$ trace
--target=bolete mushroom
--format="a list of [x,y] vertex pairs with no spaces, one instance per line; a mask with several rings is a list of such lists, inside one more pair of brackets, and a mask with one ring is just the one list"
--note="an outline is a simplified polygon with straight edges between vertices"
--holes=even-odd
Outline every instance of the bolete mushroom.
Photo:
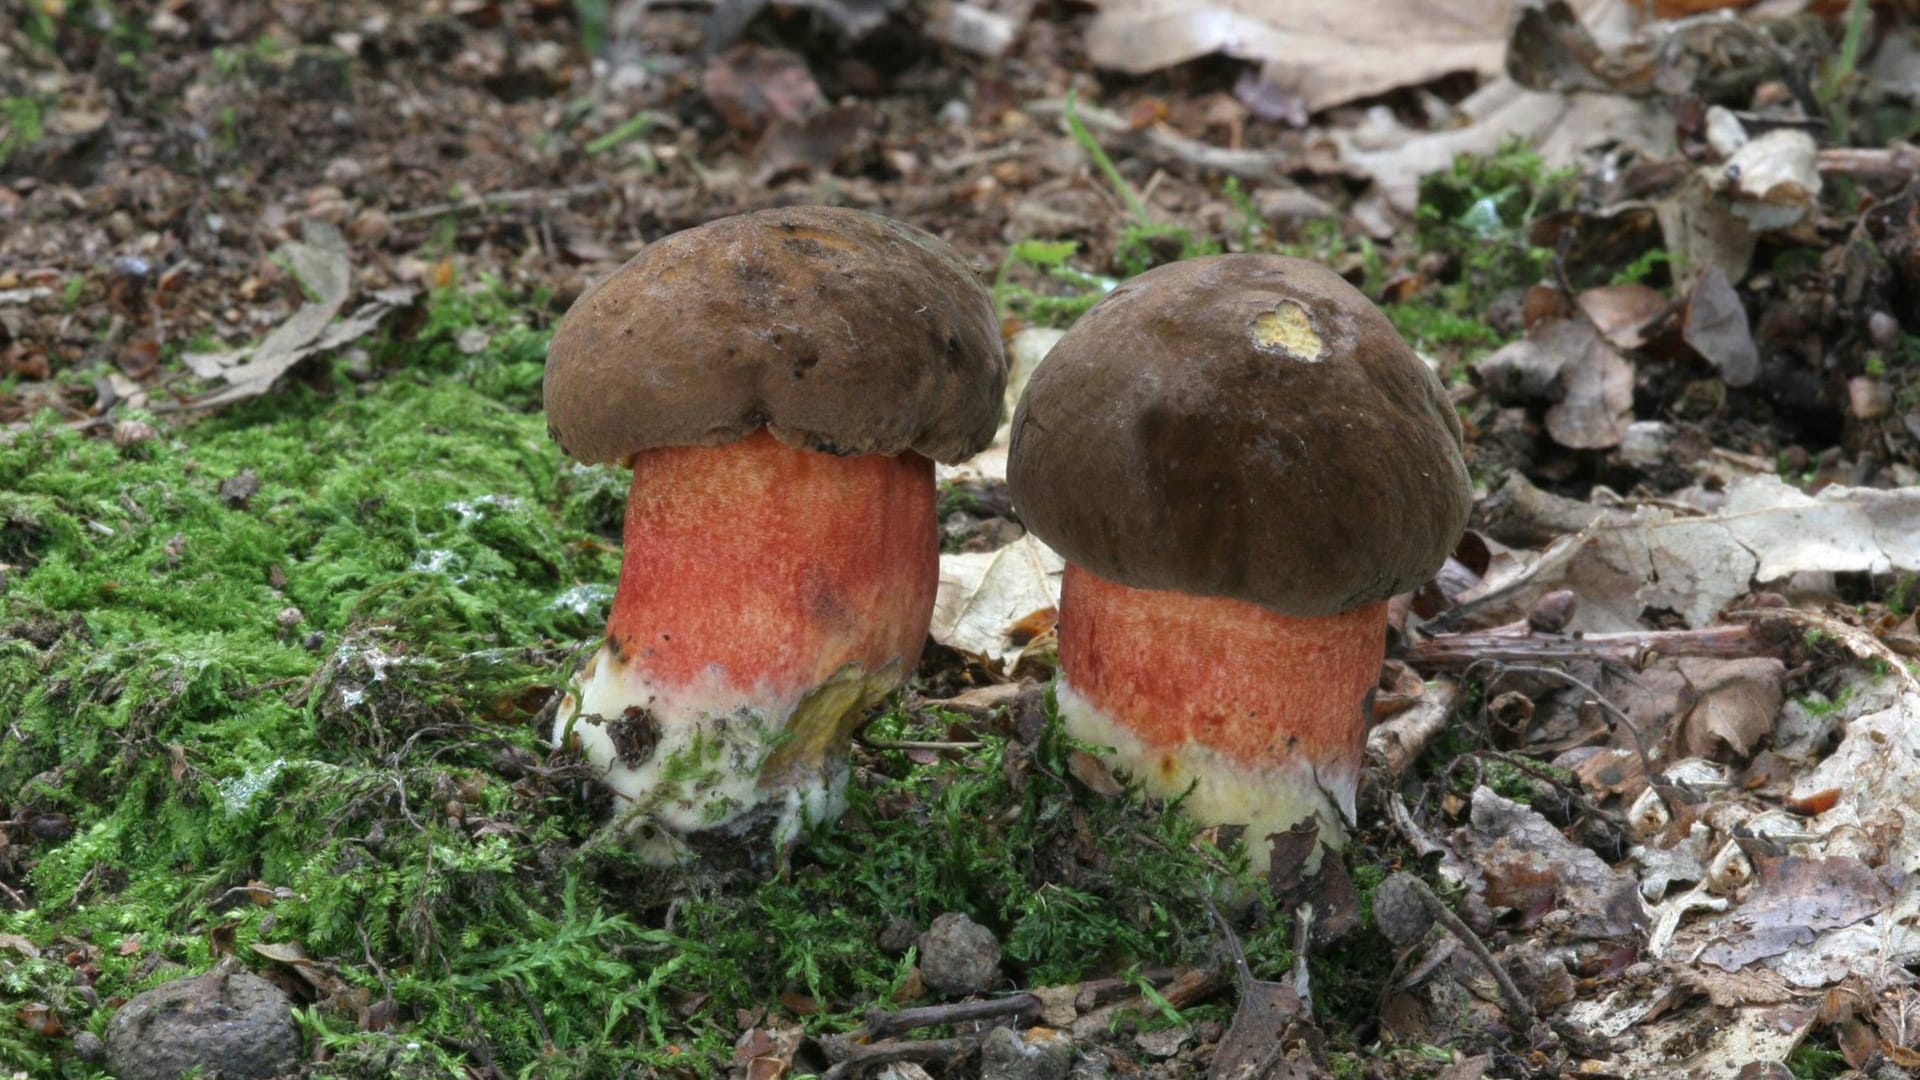
[[999,418],[1007,364],[990,299],[966,266],[936,237],[876,215],[840,208],[800,207],[734,215],[660,239],[578,299],[555,332],[544,378],[549,430],[575,459],[632,467],[622,566],[603,646],[582,668],[556,717],[555,742],[575,740],[624,806],[640,851],[659,862],[677,859],[715,843],[764,851],[842,810],[851,730],[863,712],[911,673],[924,642],[938,577],[932,460],[961,461],[989,443]]
[[1337,844],[1353,814],[1368,708],[1384,651],[1387,598],[1422,583],[1443,562],[1464,527],[1471,500],[1458,420],[1438,379],[1360,292],[1319,264],[1281,256],[1229,254],[1168,264],[1123,283],[1085,315],[1038,366],[1015,412],[1008,472],[1014,502],[1027,527],[1067,559],[1059,617],[1058,706],[1070,735],[1114,750],[1113,760],[1155,796],[1187,795],[1182,808],[1204,824],[1242,824],[1254,866],[1267,867],[1270,836],[1318,813],[1326,841]]

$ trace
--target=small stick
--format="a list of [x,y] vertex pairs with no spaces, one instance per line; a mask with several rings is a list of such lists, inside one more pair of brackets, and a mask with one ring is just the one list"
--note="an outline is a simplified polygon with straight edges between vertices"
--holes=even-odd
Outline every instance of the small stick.
[[1007,997],[904,1009],[891,1012],[875,1009],[868,1011],[865,1022],[865,1035],[870,1040],[880,1040],[902,1032],[919,1028],[963,1023],[1009,1015],[1021,1016],[1038,1011],[1042,1004],[1039,998],[1029,993],[1019,993]]
[[[1220,148],[1183,135],[1163,124],[1155,124],[1137,130],[1124,116],[1081,102],[1074,105],[1074,114],[1088,129],[1135,143],[1144,155],[1162,160],[1172,159],[1197,167],[1249,179],[1277,182],[1282,170],[1292,159],[1289,154],[1252,150]],[[1049,119],[1065,115],[1067,106],[1063,100],[1033,101],[1026,110],[1030,115]]]
[[440,203],[399,212],[389,215],[389,222],[398,224],[455,213],[466,213],[486,209],[502,209],[516,206],[533,205],[555,206],[607,190],[605,182],[594,182],[555,189],[534,189],[499,192],[477,196],[455,202]]
[[1817,171],[1826,175],[1845,175],[1876,179],[1905,180],[1920,172],[1920,148],[1912,145],[1896,145],[1884,148],[1836,147],[1819,150],[1817,157]]
[[1382,788],[1392,789],[1430,743],[1444,729],[1458,696],[1458,685],[1450,680],[1439,680],[1434,683],[1421,698],[1408,708],[1373,727],[1367,734],[1365,756],[1368,764],[1379,769],[1386,776]]
[[862,1070],[901,1061],[943,1060],[963,1057],[975,1049],[979,1041],[977,1036],[944,1039],[864,1044],[856,1043],[843,1037],[828,1037],[820,1040],[820,1045],[830,1058],[840,1059],[822,1075],[822,1080],[844,1080]]
[[[1708,627],[1703,629],[1575,635],[1538,633],[1522,621],[1488,630],[1441,634],[1409,646],[1403,658],[1410,665],[1424,671],[1461,672],[1478,663],[1547,662],[1581,660],[1613,662],[1639,669],[1653,655],[1731,658],[1777,655],[1781,647],[1749,623]],[[1778,609],[1767,609],[1764,617],[1780,614]]]
[[1301,1003],[1303,1014],[1311,1016],[1313,1011],[1308,962],[1311,926],[1314,918],[1314,907],[1309,903],[1302,903],[1297,909],[1293,932],[1294,962],[1291,973],[1295,991]]
[[1424,881],[1410,874],[1403,874],[1410,891],[1432,917],[1454,935],[1491,974],[1509,1011],[1524,1020],[1529,1029],[1538,1019],[1531,1006],[1505,971],[1496,961],[1479,937],[1444,903],[1438,898]]

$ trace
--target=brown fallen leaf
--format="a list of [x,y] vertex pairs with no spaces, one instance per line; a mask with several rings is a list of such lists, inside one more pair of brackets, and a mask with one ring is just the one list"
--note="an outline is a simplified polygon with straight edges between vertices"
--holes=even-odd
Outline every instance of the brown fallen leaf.
[[1591,850],[1573,843],[1536,811],[1479,786],[1472,793],[1470,823],[1455,836],[1485,879],[1484,899],[1490,905],[1520,912],[1524,923],[1531,923],[1557,909],[1571,916],[1567,929],[1574,937],[1609,939],[1638,934],[1646,921],[1636,881],[1613,870]]
[[1682,330],[1683,339],[1693,350],[1719,370],[1723,380],[1730,388],[1751,385],[1759,375],[1759,354],[1752,335],[1746,309],[1725,272],[1717,266],[1707,266],[1699,275],[1688,298]]
[[1639,283],[1596,287],[1582,292],[1577,299],[1578,305],[1608,342],[1620,349],[1636,349],[1647,340],[1645,334],[1647,326],[1667,310],[1670,302],[1657,290]]
[[786,50],[768,48],[749,43],[731,48],[710,59],[702,75],[702,88],[709,104],[729,127],[744,134],[754,135],[778,123],[799,124],[826,108],[826,99],[803,57]]
[[[1264,63],[1262,80],[1277,92],[1298,96],[1310,112],[1462,70],[1497,74],[1506,56],[1511,0],[1468,0],[1446,5],[1396,0],[1357,5],[1339,0],[1101,0],[1099,13],[1088,30],[1087,49],[1094,64],[1139,75],[1217,52]],[[1581,15],[1593,15],[1612,6],[1612,0],[1574,0]]]
[[1895,892],[1885,879],[1860,860],[1842,856],[1811,857],[1753,855],[1756,882],[1752,891],[1737,908],[1737,917],[1718,924],[1719,939],[1701,952],[1700,961],[1730,972],[1813,941],[1818,932],[1853,925],[1882,911],[1892,902]]
[[1574,449],[1602,449],[1618,445],[1632,419],[1633,369],[1586,319],[1547,320],[1529,330],[1526,337],[1499,350],[1476,367],[1483,380],[1502,378],[1515,383],[1511,393],[1556,400],[1544,417],[1548,434],[1559,444]]
[[1783,700],[1784,664],[1773,658],[1750,658],[1730,660],[1687,658],[1678,663],[1697,697],[1679,725],[1679,756],[1717,759],[1746,758],[1773,729]]
[[1115,797],[1124,794],[1125,789],[1115,778],[1112,773],[1099,758],[1083,750],[1075,749],[1069,752],[1067,759],[1068,771],[1083,785],[1096,794],[1106,797]]

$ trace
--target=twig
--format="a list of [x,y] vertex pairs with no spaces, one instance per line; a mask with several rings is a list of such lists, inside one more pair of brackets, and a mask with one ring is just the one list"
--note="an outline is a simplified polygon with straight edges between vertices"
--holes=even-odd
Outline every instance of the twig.
[[[1292,158],[1290,154],[1220,148],[1180,134],[1160,123],[1138,130],[1119,114],[1078,102],[1072,109],[1085,128],[1138,144],[1135,149],[1146,156],[1162,160],[1172,160],[1246,179],[1277,182],[1283,169]],[[1063,117],[1067,110],[1066,103],[1058,101],[1031,102],[1025,109],[1031,115],[1043,118]]]
[[1531,1028],[1537,1019],[1533,1009],[1506,972],[1496,961],[1481,939],[1438,897],[1424,881],[1410,874],[1403,874],[1409,890],[1419,901],[1428,914],[1455,936],[1491,974],[1509,1011],[1525,1021],[1526,1027]]
[[1839,175],[1881,180],[1906,180],[1920,172],[1920,148],[1910,144],[1899,144],[1883,148],[1839,147],[1819,150],[1817,157],[1817,170],[1824,175]]
[[1009,1015],[1021,1016],[1039,1010],[1043,1002],[1031,993],[1020,993],[1007,997],[904,1009],[891,1012],[875,1009],[868,1011],[865,1022],[865,1034],[870,1041],[884,1039],[898,1033],[919,1028],[963,1023]]
[[1767,608],[1758,610],[1729,612],[1728,617],[1759,623],[1770,618],[1818,630],[1831,635],[1858,658],[1879,660],[1887,665],[1909,692],[1920,693],[1920,676],[1908,668],[1905,659],[1867,631],[1819,613],[1790,608]]
[[1303,1013],[1309,1017],[1313,1013],[1308,962],[1311,926],[1314,916],[1314,907],[1309,903],[1303,903],[1296,909],[1293,931],[1293,942],[1294,962],[1291,973],[1295,992],[1301,1003]]
[[[1487,630],[1440,634],[1409,646],[1403,658],[1409,665],[1426,672],[1461,672],[1479,663],[1584,661],[1613,662],[1639,670],[1654,656],[1736,658],[1777,655],[1782,645],[1767,638],[1753,622],[1686,630],[1574,635],[1538,633],[1522,621]],[[1778,615],[1781,609],[1768,609],[1754,618]]]
[[1434,738],[1443,730],[1458,696],[1458,685],[1451,680],[1438,680],[1413,705],[1372,728],[1367,735],[1365,753],[1366,761],[1383,775],[1382,789],[1392,789]]
[[979,1043],[979,1036],[967,1036],[936,1040],[900,1041],[875,1044],[860,1044],[841,1036],[829,1036],[820,1040],[820,1045],[830,1058],[839,1059],[822,1076],[822,1080],[843,1080],[863,1070],[900,1061],[946,1060],[963,1057],[973,1051]]
[[1653,776],[1655,772],[1643,733],[1631,717],[1590,684],[1558,668],[1520,664],[1502,664],[1496,661],[1486,661],[1498,669],[1487,682],[1488,690],[1510,674],[1528,674],[1561,680],[1585,692],[1595,704],[1615,717],[1632,735],[1643,768],[1648,776]]
[[389,215],[390,223],[399,224],[446,215],[530,205],[560,206],[580,198],[606,191],[608,186],[605,182],[593,182],[552,189],[528,189],[491,193],[453,202],[440,203],[399,212]]
[[861,735],[856,740],[863,746],[869,749],[883,751],[892,750],[897,751],[918,750],[940,752],[964,752],[980,748],[986,744],[975,741],[931,741],[909,740],[880,740]]

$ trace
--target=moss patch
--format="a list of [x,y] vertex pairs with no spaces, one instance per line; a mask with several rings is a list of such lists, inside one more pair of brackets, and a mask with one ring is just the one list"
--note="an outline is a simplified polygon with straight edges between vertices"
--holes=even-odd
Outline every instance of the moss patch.
[[[622,475],[569,463],[547,439],[537,395],[545,339],[492,290],[436,296],[424,320],[376,350],[378,379],[293,389],[124,450],[46,420],[0,445],[0,718],[0,809],[9,823],[0,874],[31,906],[0,914],[0,933],[30,947],[0,955],[0,1005],[47,1005],[66,1033],[103,1030],[117,1000],[233,952],[266,969],[254,946],[299,947],[322,965],[302,1020],[329,1076],[449,1075],[485,1062],[523,1076],[710,1075],[730,1056],[740,1011],[806,1000],[814,1027],[843,1029],[900,986],[911,961],[876,944],[888,921],[962,910],[1002,934],[1010,973],[1028,986],[1201,957],[1212,944],[1201,896],[1207,882],[1235,876],[1177,817],[1090,795],[1066,778],[1065,748],[1051,733],[1032,745],[987,731],[983,750],[927,766],[890,751],[858,755],[852,813],[770,884],[672,880],[604,843],[584,770],[545,747],[538,717],[601,628],[617,572]],[[43,1075],[98,1075],[73,1058],[70,1039],[0,1024],[0,1059]],[[949,718],[896,711],[877,722],[881,733],[939,739]],[[490,337],[475,356],[455,344],[473,326]]]

